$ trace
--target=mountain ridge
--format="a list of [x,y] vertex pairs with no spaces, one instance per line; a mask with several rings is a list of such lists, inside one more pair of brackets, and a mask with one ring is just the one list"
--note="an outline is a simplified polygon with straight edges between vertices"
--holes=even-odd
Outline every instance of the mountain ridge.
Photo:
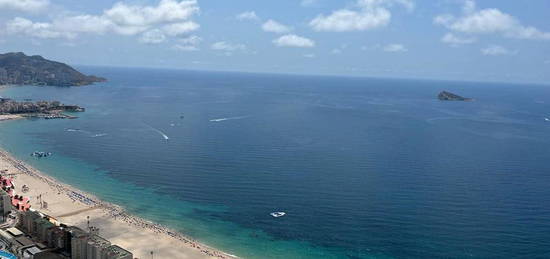
[[91,75],[85,75],[68,65],[63,63],[46,59],[39,55],[28,56],[21,52],[9,52],[11,53],[0,54],[0,85],[7,85],[11,84],[18,85],[39,85],[62,86],[78,86],[89,85],[98,82],[103,82],[107,79]]

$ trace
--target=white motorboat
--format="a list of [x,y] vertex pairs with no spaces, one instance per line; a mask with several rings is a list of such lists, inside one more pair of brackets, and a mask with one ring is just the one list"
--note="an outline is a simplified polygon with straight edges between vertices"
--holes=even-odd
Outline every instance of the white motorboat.
[[287,214],[284,212],[273,212],[271,213],[270,214],[270,215],[277,218],[277,217],[281,217]]

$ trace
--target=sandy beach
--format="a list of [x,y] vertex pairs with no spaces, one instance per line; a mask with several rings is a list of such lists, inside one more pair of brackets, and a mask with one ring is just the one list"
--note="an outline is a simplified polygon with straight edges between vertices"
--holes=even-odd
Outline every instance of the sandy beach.
[[[154,251],[154,258],[234,258],[234,257],[200,243],[188,237],[164,227],[126,213],[121,207],[101,201],[92,195],[81,191],[70,186],[59,182],[45,174],[14,158],[7,152],[0,149],[0,170],[8,170],[4,173],[13,177],[17,192],[31,198],[32,208],[37,209],[44,213],[54,217],[67,224],[77,226],[83,229],[87,229],[87,216],[90,216],[90,225],[99,228],[99,235],[132,252],[135,258],[151,258],[150,252]],[[47,202],[47,208],[40,209],[40,204],[37,198],[40,194],[43,201]],[[31,189],[25,193],[21,191],[23,185],[27,185]]]
[[10,114],[0,114],[0,121],[12,120],[24,118],[20,115]]

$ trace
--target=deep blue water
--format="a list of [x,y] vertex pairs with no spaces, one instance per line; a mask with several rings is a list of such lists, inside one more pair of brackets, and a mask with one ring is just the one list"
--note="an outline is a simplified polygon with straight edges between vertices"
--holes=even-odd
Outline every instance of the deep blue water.
[[[3,122],[0,126],[0,145],[34,166],[59,179],[107,200],[124,206],[131,212],[174,228],[230,253],[249,258],[521,258],[550,257],[550,120],[550,86],[486,83],[271,75],[142,69],[85,68],[85,72],[107,77],[109,82],[92,86],[67,88],[25,86],[1,90],[0,95],[22,99],[54,99],[88,108],[77,120],[30,120]],[[435,97],[441,89],[476,98],[475,102],[440,102]],[[52,158],[37,160],[27,155],[36,149],[53,152]],[[268,214],[274,211],[286,211],[286,217],[274,218]]]

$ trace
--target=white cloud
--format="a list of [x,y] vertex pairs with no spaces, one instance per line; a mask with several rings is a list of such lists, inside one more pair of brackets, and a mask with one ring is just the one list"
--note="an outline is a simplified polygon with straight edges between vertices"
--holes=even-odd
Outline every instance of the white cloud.
[[193,15],[200,11],[196,0],[177,1],[175,0],[161,0],[157,6],[128,5],[120,2],[115,4],[111,9],[106,10],[104,15],[116,24],[122,26],[147,26],[164,23],[175,22],[189,19]]
[[311,54],[304,54],[303,57],[308,58],[315,58],[316,56],[317,55],[313,54],[309,53]]
[[315,42],[313,40],[293,34],[288,34],[280,37],[272,41],[276,46],[283,47],[300,47],[304,48],[313,47],[315,46]]
[[409,50],[404,46],[401,44],[389,44],[383,47],[383,51],[388,52],[405,52]]
[[231,52],[234,51],[242,51],[246,50],[246,46],[242,44],[234,44],[223,41],[219,41],[221,42],[217,42],[211,45],[211,49],[215,50]]
[[267,32],[282,33],[286,33],[292,30],[291,29],[291,28],[275,21],[270,19],[262,25],[262,29]]
[[158,44],[164,42],[166,39],[166,37],[162,31],[158,29],[152,29],[154,30],[147,31],[143,33],[140,39],[140,42],[148,44]]
[[50,23],[35,23],[27,19],[19,17],[17,17],[12,20],[8,21],[6,25],[6,32],[9,34],[21,34],[37,38],[49,39],[60,38],[73,39],[76,35],[73,33],[56,31]]
[[390,12],[385,9],[379,9],[366,12],[358,12],[345,9],[341,9],[333,12],[332,14],[327,16],[321,15],[318,16],[309,23],[314,30],[319,31],[333,31],[337,32],[352,31],[359,31],[386,26],[389,22],[391,18]]
[[474,43],[477,40],[473,38],[464,38],[457,36],[452,33],[446,33],[441,39],[442,42],[449,44],[452,46],[456,46],[461,45]]
[[182,51],[192,52],[193,51],[197,51],[201,50],[197,47],[192,45],[188,45],[174,44],[176,45],[172,46],[172,49]]
[[202,38],[198,36],[194,35],[184,38],[178,40],[180,43],[188,45],[197,45],[201,43],[202,42]]
[[465,2],[462,15],[458,17],[448,14],[439,15],[434,18],[434,23],[441,25],[453,31],[462,33],[473,34],[499,34],[505,37],[521,39],[535,39],[550,40],[550,32],[545,32],[531,26],[525,26],[516,18],[495,8],[491,8],[479,10],[475,9],[475,2],[470,0]]
[[37,12],[43,10],[47,7],[48,7],[50,3],[49,0],[0,0],[0,9],[8,9],[26,12]]
[[53,21],[52,27],[57,31],[61,31],[77,33],[94,33],[101,34],[105,33],[113,28],[113,24],[108,20],[103,17],[90,15],[79,15],[77,16],[63,17]]
[[167,35],[172,36],[180,36],[199,29],[200,25],[192,21],[187,21],[185,22],[168,24],[168,25],[163,26],[163,30]]
[[174,45],[172,48],[176,50],[185,51],[196,51],[200,50],[197,46],[202,42],[202,38],[198,36],[194,35],[184,38],[178,40],[179,43]]
[[435,24],[442,25],[446,27],[449,27],[455,19],[455,18],[453,15],[449,14],[442,14],[434,17],[433,23]]
[[359,48],[363,51],[377,50],[381,49],[382,46],[379,44],[375,44],[373,45],[364,45]]
[[[52,22],[36,23],[29,20],[21,18],[17,18],[7,23],[6,27],[7,33],[18,34],[22,34],[38,38],[75,38],[78,34],[83,33],[103,34],[111,32],[123,35],[134,35],[148,31],[154,31],[162,28],[165,34],[172,36],[176,36],[196,30],[201,26],[191,20],[192,16],[199,12],[199,8],[196,0],[162,0],[155,6],[129,5],[122,3],[116,3],[112,8],[105,10],[101,15],[95,15],[85,14],[69,16],[57,16]],[[149,41],[146,36],[144,41]]]
[[491,45],[487,47],[480,50],[483,55],[495,56],[508,55],[512,55],[516,53],[498,45]]
[[236,18],[238,20],[243,21],[247,20],[256,21],[260,20],[259,16],[253,11],[246,11],[248,12],[244,12],[237,15]]
[[389,24],[391,17],[390,7],[397,4],[405,7],[410,10],[415,7],[411,0],[358,0],[354,9],[341,9],[334,11],[329,15],[320,14],[317,17],[310,21],[309,25],[316,31],[332,31],[336,32],[355,31],[361,31],[383,27]]
[[129,36],[138,34],[143,32],[150,28],[151,27],[145,26],[120,26],[114,25],[110,27],[110,30],[118,34],[123,35]]

